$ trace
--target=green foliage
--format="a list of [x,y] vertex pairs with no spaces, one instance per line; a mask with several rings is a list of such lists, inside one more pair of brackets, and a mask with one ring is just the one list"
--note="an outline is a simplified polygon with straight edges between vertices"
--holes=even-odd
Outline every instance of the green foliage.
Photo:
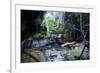
[[52,33],[59,32],[60,33],[64,31],[64,25],[60,24],[62,25],[57,26],[59,27],[55,26],[49,26],[49,32]]
[[64,26],[65,25],[61,24],[57,27],[56,22],[58,21],[54,18],[50,18],[50,17],[47,19],[48,23],[47,21],[49,32],[50,33],[59,32],[63,32],[64,30]]
[[[52,31],[53,33],[56,28],[55,27],[56,19],[53,17],[49,17],[46,19],[44,19],[41,25],[41,26],[46,27],[47,33],[50,34]],[[48,35],[48,36],[49,36],[50,35]]]
[[63,32],[64,30],[64,25],[62,23],[58,28],[57,30],[60,32]]
[[[62,24],[58,24],[60,20],[55,17],[51,15],[52,16],[49,16],[45,18],[44,19],[41,25],[41,26],[46,27],[48,37],[49,36],[50,36],[51,33],[59,33],[63,32],[65,27],[64,26],[66,25]],[[58,14],[58,16],[59,16],[59,15]]]
[[47,33],[45,32],[41,32],[39,33],[35,33],[37,34],[33,35],[33,39],[39,39],[46,38],[47,37]]
[[70,55],[78,57],[80,56],[80,50],[73,48],[72,49],[68,51]]
[[54,17],[48,17],[47,19],[47,23],[50,24],[55,24],[56,20]]

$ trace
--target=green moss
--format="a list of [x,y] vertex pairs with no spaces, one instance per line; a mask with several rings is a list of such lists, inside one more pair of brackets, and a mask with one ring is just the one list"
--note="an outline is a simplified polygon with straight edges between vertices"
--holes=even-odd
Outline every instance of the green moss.
[[39,39],[46,38],[47,37],[47,33],[45,32],[41,32],[39,33],[35,33],[37,34],[33,35],[33,39]]
[[80,51],[78,49],[72,48],[74,49],[69,50],[70,55],[74,56],[78,56],[76,57],[80,56]]

